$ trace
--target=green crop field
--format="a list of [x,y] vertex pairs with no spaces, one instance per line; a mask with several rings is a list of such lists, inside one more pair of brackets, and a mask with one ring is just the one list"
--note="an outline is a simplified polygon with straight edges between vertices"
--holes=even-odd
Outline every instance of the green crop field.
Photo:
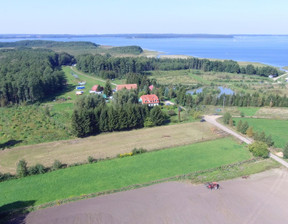
[[287,137],[288,127],[288,121],[286,120],[279,120],[265,119],[245,118],[234,118],[232,119],[236,121],[236,125],[239,120],[243,122],[247,121],[249,125],[253,127],[254,132],[260,132],[264,131],[267,135],[271,135],[276,147],[283,148],[288,141]]
[[0,206],[5,205],[19,201],[35,201],[35,205],[39,205],[48,202],[95,192],[100,192],[115,189],[119,189],[126,186],[137,184],[145,183],[160,179],[202,170],[218,167],[222,165],[229,164],[245,160],[250,159],[251,155],[244,145],[240,145],[231,138],[224,138],[215,140],[151,152],[136,156],[101,161],[97,163],[68,168],[45,174],[27,177],[20,179],[12,180],[0,183],[1,195],[0,202]]

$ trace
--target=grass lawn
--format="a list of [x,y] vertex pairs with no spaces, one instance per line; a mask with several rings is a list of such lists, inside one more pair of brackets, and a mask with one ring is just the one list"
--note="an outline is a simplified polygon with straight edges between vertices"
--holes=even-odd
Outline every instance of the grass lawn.
[[245,118],[234,118],[232,119],[236,121],[236,125],[239,120],[242,120],[242,122],[248,121],[249,126],[253,126],[254,133],[255,132],[260,132],[264,131],[267,135],[271,135],[273,140],[275,143],[275,147],[283,148],[287,142],[288,141],[287,137],[288,125],[288,121],[286,120],[279,120],[265,119]]
[[19,201],[29,201],[36,200],[35,205],[39,205],[48,202],[91,193],[121,188],[129,185],[145,183],[160,179],[202,170],[218,167],[222,165],[229,164],[249,159],[251,155],[244,145],[240,145],[231,138],[224,138],[215,140],[199,143],[146,153],[141,155],[110,160],[101,161],[97,163],[64,169],[53,172],[0,183],[1,195],[0,206]]

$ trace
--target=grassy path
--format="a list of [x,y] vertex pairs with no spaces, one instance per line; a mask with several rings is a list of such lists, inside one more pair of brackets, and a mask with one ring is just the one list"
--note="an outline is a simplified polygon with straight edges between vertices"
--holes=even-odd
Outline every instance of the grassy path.
[[[103,82],[104,85],[106,82],[106,80],[105,80],[91,76],[86,74],[82,72],[81,72],[74,67],[72,66],[70,66],[70,69],[77,74],[79,74],[88,78],[90,78],[98,81]],[[115,86],[118,84],[111,82],[110,83]]]

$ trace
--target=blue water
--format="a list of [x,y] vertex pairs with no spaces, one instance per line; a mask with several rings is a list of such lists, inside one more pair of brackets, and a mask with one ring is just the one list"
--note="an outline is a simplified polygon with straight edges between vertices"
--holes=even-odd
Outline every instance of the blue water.
[[[40,38],[44,40],[67,41],[88,41],[102,45],[121,46],[136,45],[140,46],[144,49],[162,52],[162,54],[175,55],[188,55],[203,58],[230,59],[240,61],[259,62],[279,67],[288,66],[288,36],[234,36],[234,38],[137,38],[113,37],[83,37],[61,38]],[[24,39],[0,39],[1,42],[5,42],[21,40]],[[33,39],[40,39],[38,38],[30,38]]]
[[[234,91],[232,89],[221,86],[216,87],[220,90],[219,96],[223,94],[229,95],[233,95],[234,93]],[[197,93],[195,94],[201,93],[203,90],[203,88],[199,88],[195,90],[189,90],[185,93],[188,94],[189,94],[193,95],[195,91]]]

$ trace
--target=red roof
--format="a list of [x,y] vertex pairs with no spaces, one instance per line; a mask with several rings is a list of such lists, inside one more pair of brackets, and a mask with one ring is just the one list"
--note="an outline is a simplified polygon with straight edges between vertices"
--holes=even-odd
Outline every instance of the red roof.
[[122,85],[117,85],[116,87],[116,91],[118,91],[125,88],[128,90],[133,89],[137,89],[137,84],[126,84]]
[[99,85],[94,85],[91,90],[93,91],[97,91],[97,89]]
[[153,85],[150,85],[149,88],[151,91],[155,88],[154,87]]
[[159,103],[159,99],[158,98],[155,94],[150,94],[152,95],[143,95],[139,98],[142,100],[142,104],[154,104],[158,103],[157,104]]

